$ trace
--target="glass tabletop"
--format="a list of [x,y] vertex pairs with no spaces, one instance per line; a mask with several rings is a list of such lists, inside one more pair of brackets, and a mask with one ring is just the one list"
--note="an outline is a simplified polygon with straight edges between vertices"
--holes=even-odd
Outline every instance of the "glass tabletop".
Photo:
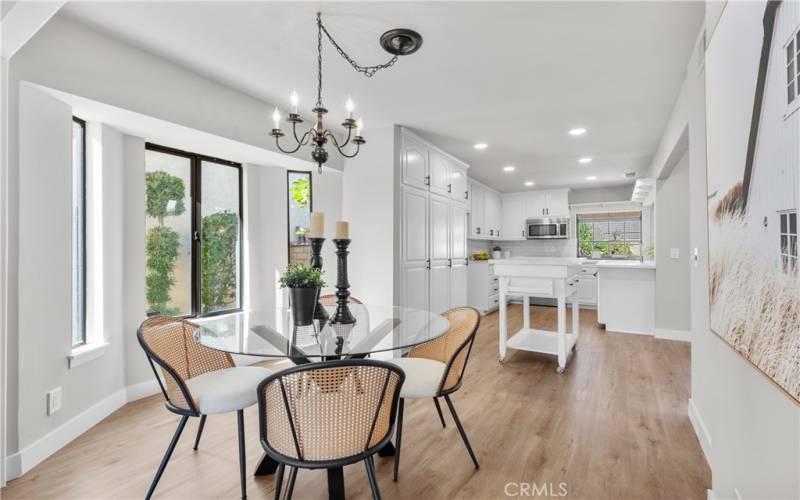
[[[308,326],[295,326],[291,308],[271,308],[195,320],[200,327],[195,334],[195,339],[206,347],[235,354],[313,360],[335,357],[362,357],[372,353],[404,349],[432,340],[446,333],[450,327],[449,321],[443,317],[430,311],[393,306],[383,306],[360,304],[349,304],[350,309],[356,320],[355,324],[325,324],[320,330],[318,322]],[[335,306],[325,306],[330,317],[334,316]]]

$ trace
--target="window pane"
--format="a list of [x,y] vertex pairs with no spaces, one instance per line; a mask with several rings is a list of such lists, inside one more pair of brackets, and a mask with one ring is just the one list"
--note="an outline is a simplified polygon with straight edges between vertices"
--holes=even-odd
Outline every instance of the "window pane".
[[85,219],[85,130],[82,123],[73,120],[72,141],[72,223],[71,227],[72,253],[72,342],[73,346],[85,343]]
[[192,281],[192,237],[190,180],[191,176],[191,159],[186,157],[147,149],[145,157],[146,185],[146,291],[147,311],[168,315],[188,315],[192,313],[191,293]]
[[289,254],[289,264],[296,263],[302,263],[308,265],[310,261],[310,249],[306,234],[310,226],[310,214],[312,209],[311,176],[310,172],[288,172],[288,204],[289,222],[288,226]]
[[785,235],[781,235],[780,238],[780,251],[783,255],[788,253],[788,237]]
[[789,214],[789,231],[793,234],[797,234],[797,213],[793,213]]
[[780,232],[782,233],[786,233],[787,231],[788,226],[787,222],[788,214],[779,214],[780,224]]
[[202,314],[217,311],[240,308],[240,240],[241,242],[239,184],[240,168],[203,160],[201,164],[201,232],[202,236],[201,251],[201,291],[200,302]]
[[794,59],[794,42],[792,39],[787,46],[786,49],[786,57],[787,65],[791,63]]

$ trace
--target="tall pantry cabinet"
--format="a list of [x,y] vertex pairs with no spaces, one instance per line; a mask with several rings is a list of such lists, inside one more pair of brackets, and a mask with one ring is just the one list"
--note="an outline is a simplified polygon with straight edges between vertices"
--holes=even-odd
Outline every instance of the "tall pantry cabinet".
[[406,307],[428,310],[438,313],[467,304],[467,202],[468,196],[467,173],[468,165],[453,157],[404,128],[399,127],[399,135],[396,139],[396,166],[399,194],[396,213],[399,218],[399,266],[395,292],[396,301]]

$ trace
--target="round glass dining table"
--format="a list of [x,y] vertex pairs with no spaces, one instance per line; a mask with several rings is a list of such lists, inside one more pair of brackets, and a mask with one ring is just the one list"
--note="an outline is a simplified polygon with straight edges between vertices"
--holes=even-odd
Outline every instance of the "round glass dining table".
[[[350,303],[349,308],[356,321],[352,324],[333,324],[326,322],[321,326],[319,320],[308,326],[295,326],[291,308],[276,307],[194,320],[200,327],[195,334],[195,340],[206,347],[234,354],[288,359],[297,364],[347,358],[363,358],[371,354],[401,351],[437,338],[445,334],[450,328],[450,322],[440,315],[424,310],[394,306],[382,306]],[[344,487],[343,468],[327,469],[329,499],[344,499]],[[256,476],[273,474],[279,465],[265,453],[255,472]],[[378,452],[380,456],[394,456],[394,447],[390,442]],[[336,306],[324,306],[330,318],[334,317]]]
[[[354,324],[336,324],[326,323],[320,329],[318,321],[308,326],[295,326],[291,308],[269,308],[202,319],[194,321],[200,326],[194,339],[206,347],[234,354],[290,359],[296,363],[301,363],[346,358],[362,358],[375,353],[402,350],[430,341],[446,333],[450,326],[449,321],[440,315],[423,310],[394,306],[381,306],[361,304],[350,304],[349,308],[356,321]],[[324,306],[329,316],[334,317],[336,306]]]

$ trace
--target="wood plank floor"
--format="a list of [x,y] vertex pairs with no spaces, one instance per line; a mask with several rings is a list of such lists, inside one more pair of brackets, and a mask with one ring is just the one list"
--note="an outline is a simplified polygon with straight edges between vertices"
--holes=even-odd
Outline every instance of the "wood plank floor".
[[[556,375],[554,358],[512,350],[504,365],[497,362],[497,312],[483,318],[462,389],[452,397],[482,467],[475,471],[449,414],[446,429],[441,428],[432,401],[408,401],[406,408],[400,482],[391,481],[392,459],[375,457],[379,486],[384,498],[411,499],[488,499],[519,495],[520,487],[531,496],[535,486],[552,485],[548,493],[560,494],[562,484],[569,499],[704,499],[712,480],[686,413],[690,387],[690,349],[687,343],[659,340],[650,337],[607,332],[596,327],[594,310],[581,311],[581,334],[576,355],[564,375]],[[179,418],[165,410],[159,395],[128,404],[22,477],[11,482],[0,492],[3,498],[143,498]],[[239,494],[235,415],[209,416],[199,451],[191,450],[199,419],[191,419],[155,494],[158,498],[236,498]],[[294,498],[327,498],[324,471],[300,471]],[[362,464],[344,469],[348,498],[369,498],[369,487]],[[261,454],[254,407],[246,413],[248,474],[253,471]],[[248,478],[249,498],[270,498],[274,491],[274,477]],[[555,308],[533,307],[534,328],[555,329]],[[521,305],[509,309],[510,332],[521,327]]]

